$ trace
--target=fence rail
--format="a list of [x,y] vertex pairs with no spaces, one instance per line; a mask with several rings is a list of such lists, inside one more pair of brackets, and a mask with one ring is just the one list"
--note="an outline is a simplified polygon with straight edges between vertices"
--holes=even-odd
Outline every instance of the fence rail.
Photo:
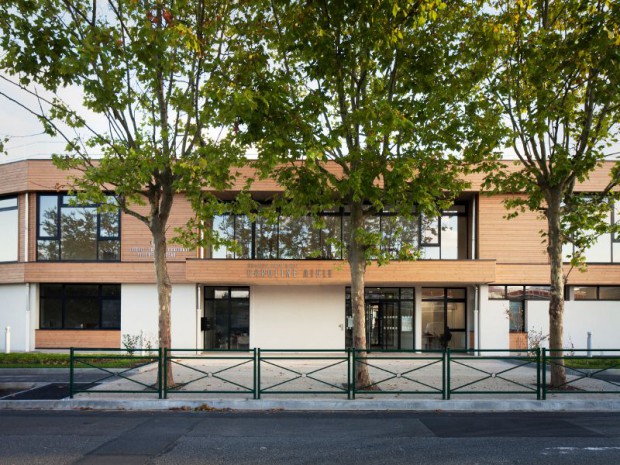
[[[194,349],[79,349],[70,349],[70,397],[79,394],[122,394],[153,395],[159,398],[183,395],[236,394],[259,400],[263,395],[342,395],[352,400],[361,395],[425,395],[446,399],[463,395],[475,396],[505,395],[531,397],[544,400],[549,395],[581,394],[618,396],[620,392],[620,349],[591,351],[574,349],[559,355],[542,348],[525,353],[517,350],[479,350],[472,352],[448,349],[444,351],[421,350],[414,351],[361,350],[357,349],[321,350],[211,350],[204,352]],[[551,367],[562,364],[566,369],[566,381],[558,386],[549,386]],[[88,383],[76,383],[76,370],[88,368],[102,376]],[[371,380],[360,375],[364,368]]]
[[[620,349],[593,350],[583,349],[573,349],[566,351],[561,355],[554,355],[554,351],[544,348],[542,352],[542,378],[541,382],[542,398],[546,400],[547,394],[569,395],[574,394],[620,394]],[[566,373],[566,381],[556,386],[549,386],[547,373],[554,367],[553,366],[564,365]],[[592,354],[597,351],[599,355]]]

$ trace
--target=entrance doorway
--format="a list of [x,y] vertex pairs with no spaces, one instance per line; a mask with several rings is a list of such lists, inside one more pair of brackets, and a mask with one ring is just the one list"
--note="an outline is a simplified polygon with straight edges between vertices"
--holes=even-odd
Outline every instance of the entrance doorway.
[[466,290],[462,288],[422,288],[422,335],[423,349],[440,349],[445,348],[466,349]]
[[204,349],[249,349],[249,287],[204,287],[204,315],[200,325],[204,335]]
[[[382,350],[412,350],[414,346],[413,322],[414,318],[414,288],[372,288],[365,288],[365,301],[366,337],[367,349]],[[347,324],[346,339],[346,347],[353,347],[353,320],[350,293],[350,288],[346,288],[346,320]]]

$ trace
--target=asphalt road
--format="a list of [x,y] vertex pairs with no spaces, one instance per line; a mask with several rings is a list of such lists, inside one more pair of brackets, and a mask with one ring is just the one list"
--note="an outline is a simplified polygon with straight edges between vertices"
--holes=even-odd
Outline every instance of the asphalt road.
[[454,413],[356,412],[352,413],[256,412],[183,411],[157,412],[34,411],[0,411],[0,464],[101,464],[122,465],[145,464],[367,464],[484,465],[509,464],[620,465],[620,414],[552,413]]

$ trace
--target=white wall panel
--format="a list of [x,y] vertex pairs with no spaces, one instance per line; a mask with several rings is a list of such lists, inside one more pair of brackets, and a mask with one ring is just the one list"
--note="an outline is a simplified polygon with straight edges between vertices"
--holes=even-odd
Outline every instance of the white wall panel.
[[15,285],[0,285],[0,352],[4,353],[6,348],[5,343],[5,330],[7,326],[10,327],[11,337],[11,352],[27,351],[30,350],[30,316],[27,311],[29,290],[25,284],[17,284]]
[[340,286],[252,286],[250,293],[250,346],[264,349],[343,349],[345,344],[345,289]]
[[[620,301],[567,301],[565,305],[564,322],[564,348],[571,348],[571,344],[576,349],[587,349],[587,333],[592,332],[592,349],[615,349],[620,348],[620,339],[619,335],[620,323]],[[548,301],[529,301],[526,310],[526,319],[529,329],[542,330],[544,334],[549,334]]]
[[508,305],[508,301],[500,300],[488,300],[488,286],[481,286],[480,291],[480,310],[479,314],[480,322],[479,328],[480,334],[480,349],[509,349],[509,321],[507,313]]

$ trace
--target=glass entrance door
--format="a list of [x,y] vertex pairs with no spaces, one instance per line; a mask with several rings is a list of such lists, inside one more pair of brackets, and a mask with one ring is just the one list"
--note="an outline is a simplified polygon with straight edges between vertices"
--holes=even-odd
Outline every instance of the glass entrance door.
[[249,288],[223,287],[204,287],[204,315],[201,325],[204,335],[204,349],[249,349]]
[[399,327],[398,302],[382,301],[366,302],[367,340],[368,347],[372,349],[389,350],[397,350],[399,345]]
[[423,349],[441,349],[445,348],[466,349],[466,291],[462,288],[422,288],[422,329]]

